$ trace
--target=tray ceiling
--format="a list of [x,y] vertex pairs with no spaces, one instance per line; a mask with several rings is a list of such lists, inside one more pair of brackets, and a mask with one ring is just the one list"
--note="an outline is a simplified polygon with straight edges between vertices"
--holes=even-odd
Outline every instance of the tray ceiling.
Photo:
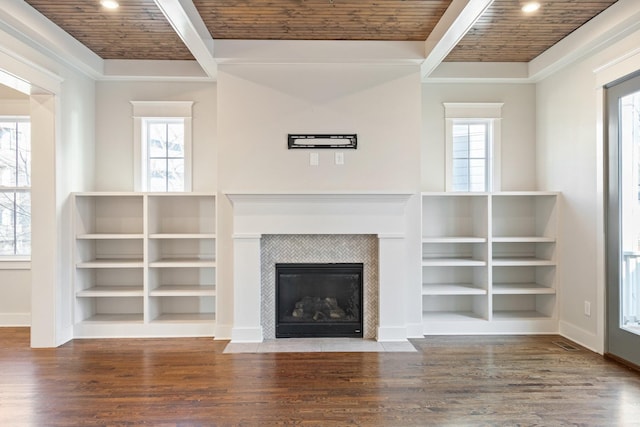
[[543,7],[535,13],[528,15],[522,14],[520,2],[512,0],[495,0],[445,59],[445,61],[488,62],[529,62],[610,6],[618,0],[552,0],[542,1]]
[[[425,41],[452,1],[446,0],[193,0],[193,4],[213,39],[312,40],[362,40]],[[83,44],[103,59],[126,59],[189,60],[194,58],[153,0],[121,0],[119,10],[109,11],[102,8],[97,0],[25,0],[34,8]],[[530,61],[613,4],[617,0],[543,0],[540,11],[528,16],[520,11],[521,0],[495,0],[450,53],[444,61],[459,61],[526,62]]]
[[307,0],[248,0],[242,1],[194,0],[195,5],[214,39],[265,39],[288,40],[369,40],[424,41],[433,29],[450,4],[451,0]]

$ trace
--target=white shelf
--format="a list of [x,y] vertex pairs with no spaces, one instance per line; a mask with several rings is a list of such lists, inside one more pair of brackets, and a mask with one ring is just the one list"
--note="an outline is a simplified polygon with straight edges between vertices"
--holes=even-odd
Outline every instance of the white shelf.
[[481,243],[486,243],[487,239],[483,237],[422,237],[422,243]]
[[83,240],[130,240],[143,239],[145,234],[135,233],[91,233],[89,234],[80,234],[76,236],[76,239]]
[[450,266],[454,267],[467,266],[486,266],[487,264],[485,261],[468,258],[427,258],[422,260],[422,266],[426,267],[431,266]]
[[423,312],[423,323],[434,322],[449,322],[472,321],[478,321],[485,322],[486,320],[476,313],[472,312],[454,312],[439,311],[435,312]]
[[536,190],[532,191],[504,191],[491,193],[492,198],[501,198],[528,197],[539,198],[550,197],[555,198],[562,193],[551,191],[539,191]]
[[495,311],[493,314],[493,319],[496,321],[526,320],[527,319],[547,319],[551,317],[536,311],[525,311],[515,310],[513,311]]
[[557,331],[556,262],[558,227],[558,192],[519,191],[496,193],[422,193],[422,295],[424,332],[440,334],[489,333],[545,333]]
[[556,239],[555,237],[535,236],[526,236],[510,237],[503,236],[499,237],[493,237],[492,240],[495,243],[555,243]]
[[541,285],[533,283],[493,283],[492,288],[493,286],[492,293],[495,295],[521,295],[555,294],[556,293],[555,289]]
[[149,263],[149,266],[153,268],[212,268],[216,267],[216,262],[212,259],[188,258],[170,258],[166,259],[158,260]]
[[216,296],[216,291],[215,286],[211,285],[164,285],[150,291],[149,295],[153,297],[168,296]]
[[79,262],[76,265],[77,268],[91,268],[95,269],[102,268],[144,268],[144,263],[142,259],[96,259],[92,260]]
[[147,213],[148,223],[148,231],[150,236],[159,235],[200,235],[204,234],[215,235],[215,219],[216,213],[215,198],[214,194],[194,193],[179,193],[165,194],[155,193],[148,195],[148,209]]
[[133,314],[97,314],[89,318],[82,321],[82,323],[143,323],[143,317],[142,313],[135,313]]
[[543,259],[532,257],[518,257],[508,258],[494,258],[492,262],[493,266],[503,267],[512,266],[555,266],[555,261],[551,260]]
[[215,313],[169,313],[167,314],[163,314],[152,320],[152,323],[168,322],[169,323],[197,323],[202,322],[209,323],[215,320]]
[[74,333],[76,337],[167,336],[211,336],[215,327],[216,283],[216,197],[214,193],[93,193],[74,194],[75,275]]
[[481,289],[471,284],[445,283],[447,284],[423,284],[422,289],[422,295],[487,295],[487,289]]
[[97,286],[76,292],[76,297],[142,297],[144,294],[142,285],[138,286]]
[[166,239],[170,240],[187,239],[216,239],[216,233],[154,233],[149,235],[149,239]]

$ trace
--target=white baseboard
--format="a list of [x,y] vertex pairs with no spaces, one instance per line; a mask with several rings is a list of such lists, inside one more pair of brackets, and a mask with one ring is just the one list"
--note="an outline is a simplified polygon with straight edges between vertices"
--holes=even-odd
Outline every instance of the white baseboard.
[[424,335],[423,331],[424,327],[422,323],[419,323],[415,324],[408,324],[406,328],[408,338],[422,338],[425,336]]
[[233,328],[231,332],[231,341],[235,343],[248,343],[263,342],[263,336],[262,327],[253,327],[251,328]]
[[67,342],[71,341],[74,337],[74,329],[72,325],[68,326],[69,327],[64,328],[59,332],[57,341],[57,345],[59,346],[64,344]]
[[217,340],[230,340],[232,336],[232,332],[233,328],[232,325],[226,325],[216,324],[214,334],[214,339]]
[[377,333],[377,341],[384,342],[403,341],[407,341],[407,327],[379,327]]
[[29,327],[31,324],[31,313],[0,313],[0,327]]
[[599,336],[567,322],[559,321],[559,331],[560,335],[581,345],[597,353],[602,354],[604,353],[604,343],[603,338],[597,337]]

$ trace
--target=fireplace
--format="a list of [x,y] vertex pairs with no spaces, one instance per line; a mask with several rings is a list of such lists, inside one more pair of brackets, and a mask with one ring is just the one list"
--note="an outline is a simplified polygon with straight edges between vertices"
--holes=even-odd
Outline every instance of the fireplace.
[[[232,342],[262,342],[264,338],[275,338],[275,292],[275,264],[286,262],[300,263],[363,262],[365,271],[364,284],[363,337],[386,341],[405,341],[408,336],[422,336],[422,319],[418,316],[409,323],[408,313],[419,313],[420,299],[407,299],[410,290],[414,288],[413,270],[408,268],[407,249],[419,241],[406,237],[408,229],[410,237],[418,235],[415,231],[417,223],[406,208],[408,203],[419,203],[420,198],[409,192],[327,192],[307,193],[285,192],[274,193],[234,192],[225,194],[232,204],[233,228],[233,305],[220,310],[216,317],[216,337],[230,337]],[[339,236],[371,236],[375,241],[375,263],[368,255],[353,257],[329,257],[325,250],[301,250],[297,243],[298,237],[311,236],[313,243],[321,236],[329,236],[348,241]],[[282,248],[269,264],[263,263],[271,251],[262,251],[263,244],[273,240],[273,236],[292,236],[294,241]]]
[[307,264],[276,264],[276,338],[307,337],[363,337],[363,263],[345,263]]

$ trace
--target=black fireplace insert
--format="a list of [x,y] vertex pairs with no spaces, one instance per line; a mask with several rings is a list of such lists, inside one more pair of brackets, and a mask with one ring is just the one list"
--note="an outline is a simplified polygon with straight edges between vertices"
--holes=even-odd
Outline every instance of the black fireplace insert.
[[311,337],[363,337],[363,263],[330,263],[326,264],[308,263],[306,264],[276,264],[276,338]]

